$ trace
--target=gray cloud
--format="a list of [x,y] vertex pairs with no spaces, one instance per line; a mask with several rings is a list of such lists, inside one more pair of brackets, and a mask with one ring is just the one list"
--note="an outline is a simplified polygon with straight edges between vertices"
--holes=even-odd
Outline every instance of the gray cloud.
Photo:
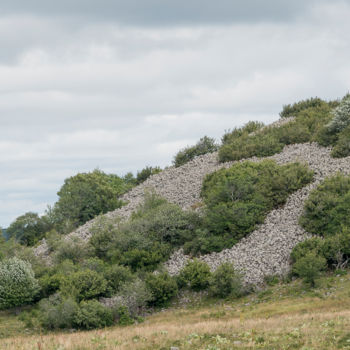
[[[218,25],[215,12],[209,19],[210,7],[204,7],[201,21],[193,15],[186,25],[181,24],[180,12],[172,12],[179,20],[168,20],[168,26],[158,27],[162,23],[157,14],[143,13],[144,19],[130,20],[120,14],[121,20],[108,18],[104,20],[103,11],[109,12],[99,2],[100,10],[96,9],[96,20],[83,10],[84,19],[64,2],[60,11],[43,3],[40,9],[27,1],[20,10],[3,2],[0,20],[0,123],[2,136],[0,142],[0,226],[6,226],[16,217],[30,210],[41,212],[56,200],[56,193],[66,177],[98,167],[105,171],[123,175],[130,170],[135,171],[147,165],[169,165],[173,156],[178,149],[194,142],[204,135],[220,138],[225,130],[252,120],[270,122],[278,118],[278,113],[284,104],[315,95],[328,99],[343,96],[350,86],[350,47],[348,38],[350,9],[349,2],[318,3],[307,11],[302,2],[295,2],[288,18],[297,17],[294,21],[274,21],[269,17],[252,13],[249,21],[240,21],[244,16],[228,21],[223,17]],[[272,6],[272,2],[264,2],[265,12]],[[276,1],[276,11],[283,11]],[[276,12],[276,18],[287,19]],[[262,11],[262,6],[249,1]],[[189,10],[196,2],[188,2]],[[229,2],[238,6],[240,2]]]
[[28,14],[34,13],[43,15],[76,17],[81,18],[87,17],[99,20],[110,20],[129,25],[173,25],[214,23],[219,24],[230,23],[240,21],[280,21],[292,19],[299,15],[316,1],[310,0],[283,1],[279,0],[221,0],[217,1],[207,0],[149,0],[145,1],[133,0],[126,1],[122,0],[65,0],[50,2],[43,0],[25,0],[21,1],[2,1],[0,5],[1,13],[15,14],[19,13]]

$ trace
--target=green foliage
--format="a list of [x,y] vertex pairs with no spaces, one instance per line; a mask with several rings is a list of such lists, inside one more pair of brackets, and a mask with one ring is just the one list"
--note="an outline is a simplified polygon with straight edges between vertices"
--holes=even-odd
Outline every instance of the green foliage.
[[317,278],[319,278],[322,271],[326,269],[326,259],[323,257],[318,255],[312,250],[303,257],[296,261],[293,267],[293,271],[297,276],[301,277],[306,284],[314,288]]
[[242,295],[243,290],[242,281],[242,276],[236,272],[233,265],[229,263],[222,263],[216,270],[212,275],[210,282],[210,290],[213,295],[220,298],[224,298],[230,296],[238,297]]
[[333,177],[328,178],[320,185],[316,189],[312,191],[308,199],[305,203],[304,212],[300,219],[300,223],[308,232],[323,236],[333,235],[340,232],[343,226],[350,227],[350,177],[339,174]]
[[127,308],[130,316],[134,318],[143,313],[152,298],[151,292],[147,287],[145,281],[137,278],[131,282],[123,284],[117,294],[113,297],[114,303],[114,309],[118,311],[118,308],[122,306]]
[[161,168],[157,166],[155,167],[149,166],[144,167],[142,170],[137,172],[136,179],[136,184],[138,185],[142,183],[146,180],[152,175],[154,175],[159,173],[163,170]]
[[255,156],[263,157],[270,156],[281,151],[284,145],[273,135],[269,134],[259,133],[252,135],[246,133],[241,136],[233,140],[229,143],[223,144],[219,150],[219,158],[220,162],[232,161],[233,160],[238,160]]
[[111,266],[110,266],[106,269],[105,276],[105,278],[107,282],[107,295],[111,296],[117,293],[123,284],[130,282],[135,278],[129,268],[115,264]]
[[74,319],[79,307],[77,303],[71,298],[64,298],[59,294],[55,294],[46,299],[42,299],[39,303],[39,316],[42,326],[46,329],[68,329],[73,328],[74,324]]
[[293,262],[294,263],[304,257],[310,252],[312,251],[316,253],[316,254],[320,254],[322,250],[323,240],[319,237],[313,237],[297,244],[293,249],[291,253],[291,258]]
[[134,324],[135,321],[134,320],[130,315],[128,308],[125,306],[119,306],[114,312],[114,318],[120,326],[125,326]]
[[331,155],[336,158],[338,158],[350,156],[350,126],[348,126],[348,127],[342,130],[338,135],[338,139],[334,147],[333,147]]
[[61,281],[61,290],[64,295],[72,296],[76,298],[78,301],[90,299],[98,297],[102,295],[106,292],[107,286],[107,281],[97,272],[86,269],[84,270],[80,270],[76,272],[71,274]]
[[302,111],[309,108],[312,108],[321,106],[324,102],[324,101],[317,97],[313,98],[312,98],[300,101],[291,105],[292,104],[285,105],[284,104],[283,109],[280,113],[280,118],[294,117],[296,116]]
[[105,218],[101,218],[92,229],[93,234],[90,242],[97,256],[107,261],[124,265],[131,267],[135,271],[141,269],[154,270],[159,263],[168,259],[173,248],[181,245],[193,237],[193,232],[200,221],[198,214],[188,211],[184,211],[178,206],[167,202],[163,199],[153,193],[146,194],[144,203],[138,207],[136,211],[128,221],[123,223],[113,221]]
[[14,238],[22,244],[32,246],[37,242],[44,237],[45,233],[50,230],[51,226],[49,222],[45,216],[40,218],[38,214],[31,212],[29,212],[15,219],[8,228],[6,232],[9,238]]
[[298,163],[289,164],[281,166],[270,160],[266,160],[258,163],[250,162],[236,163],[230,168],[220,170],[207,176],[203,183],[202,194],[206,207],[204,219],[204,229],[195,231],[196,235],[191,243],[186,243],[185,250],[192,253],[218,251],[226,247],[230,247],[253,230],[257,224],[262,223],[267,213],[274,208],[285,203],[288,195],[312,181],[313,174],[304,166]]
[[224,162],[234,160],[238,160],[255,156],[260,157],[270,156],[281,151],[285,145],[291,144],[308,142],[317,140],[324,144],[329,142],[329,136],[326,132],[322,131],[327,123],[331,120],[331,108],[329,103],[319,101],[311,107],[305,108],[301,108],[296,115],[295,120],[279,127],[267,127],[261,130],[257,129],[252,135],[251,132],[252,128],[243,127],[235,130],[229,134],[225,134],[222,140],[222,145],[219,150],[219,161]]
[[327,126],[330,132],[335,133],[339,133],[350,125],[350,96],[346,96],[341,102],[332,112],[333,116],[333,118],[329,124]]
[[18,306],[32,302],[39,290],[38,282],[35,278],[34,273],[30,264],[17,258],[10,258],[0,262],[0,309],[4,309]]
[[87,301],[82,301],[79,306],[79,308],[76,313],[74,317],[74,324],[77,328],[89,330],[91,329],[107,327],[113,325],[113,316],[112,311],[97,301],[95,300],[91,300]]
[[193,159],[197,156],[203,155],[207,153],[215,152],[218,148],[217,144],[215,143],[215,139],[211,138],[207,136],[203,136],[194,146],[190,146],[183,149],[176,154],[173,161],[173,162],[176,168],[188,162]]
[[177,295],[178,289],[175,279],[171,277],[168,273],[161,273],[159,274],[149,274],[146,280],[146,285],[150,292],[152,297],[149,302],[151,305],[158,306],[162,306],[167,305],[172,298]]
[[186,265],[181,271],[178,278],[179,280],[179,284],[186,286],[193,290],[197,291],[202,290],[208,288],[211,278],[211,274],[209,266],[204,262],[197,259],[192,260],[194,261],[189,261]]
[[52,215],[55,221],[55,225],[59,230],[64,232],[83,224],[98,215],[115,209],[121,207],[122,203],[118,197],[132,187],[132,183],[112,174],[106,174],[98,169],[88,173],[80,173],[65,180],[64,184],[58,192],[59,199],[56,203],[53,210]]
[[93,250],[91,246],[81,239],[77,237],[72,237],[68,239],[62,239],[56,244],[55,249],[53,256],[54,261],[58,264],[66,260],[70,260],[74,262],[74,263],[78,263],[85,259],[92,256]]

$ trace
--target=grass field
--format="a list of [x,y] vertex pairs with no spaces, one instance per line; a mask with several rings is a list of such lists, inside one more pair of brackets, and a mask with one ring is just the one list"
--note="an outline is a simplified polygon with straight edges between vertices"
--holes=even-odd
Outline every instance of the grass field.
[[204,300],[187,307],[176,307],[150,316],[141,324],[125,327],[114,327],[97,331],[68,333],[34,334],[12,313],[0,313],[0,349],[53,350],[65,350],[154,349],[170,350],[171,347],[177,347],[181,350],[199,349],[208,350],[251,349],[301,349],[305,350],[318,349],[350,349],[350,274],[332,276],[326,276],[321,279],[317,288],[313,290],[305,290],[299,280],[286,284],[279,284],[237,300],[226,300],[221,302]]

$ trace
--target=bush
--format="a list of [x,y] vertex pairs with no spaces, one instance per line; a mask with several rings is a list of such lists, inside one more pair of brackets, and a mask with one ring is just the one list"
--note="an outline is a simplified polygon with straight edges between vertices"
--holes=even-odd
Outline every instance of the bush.
[[318,255],[322,253],[323,240],[319,237],[313,237],[297,244],[293,249],[291,253],[291,258],[293,263],[294,263],[303,258],[310,252],[316,252],[314,253]]
[[280,117],[283,118],[291,117],[296,116],[302,111],[309,108],[313,108],[321,106],[325,102],[316,96],[315,98],[312,98],[300,101],[291,105],[292,104],[285,105],[284,104],[283,109],[280,113]]
[[153,274],[148,275],[146,281],[146,285],[150,292],[152,297],[149,303],[155,306],[162,306],[167,305],[172,298],[177,295],[178,289],[176,281],[167,273],[163,273],[155,275]]
[[105,276],[105,278],[107,282],[107,295],[111,296],[118,292],[123,284],[130,282],[134,279],[133,275],[129,268],[115,264],[106,269]]
[[238,160],[253,157],[253,156],[262,157],[270,156],[281,151],[284,145],[273,135],[269,134],[258,133],[252,136],[246,133],[241,136],[233,140],[229,143],[224,144],[219,150],[219,161],[224,162]]
[[260,157],[264,157],[272,155],[281,151],[285,145],[306,142],[319,141],[324,145],[330,143],[330,135],[324,131],[326,125],[331,119],[331,103],[327,103],[320,100],[317,103],[303,104],[302,108],[291,108],[296,111],[295,120],[279,127],[268,127],[261,130],[257,129],[258,132],[250,133],[253,128],[247,127],[236,129],[230,133],[224,135],[222,141],[222,145],[219,150],[219,160],[223,162],[247,158],[255,156]]
[[210,282],[210,290],[213,295],[217,297],[224,298],[230,295],[235,297],[239,297],[242,293],[243,289],[241,275],[236,272],[233,265],[229,263],[222,263],[216,270],[212,275]]
[[300,224],[309,232],[317,235],[326,236],[333,235],[342,231],[342,227],[350,227],[350,176],[346,176],[339,174],[333,177],[328,178],[314,190],[310,194],[304,206],[304,211],[300,219]]
[[30,264],[17,258],[9,258],[11,259],[4,260],[0,262],[0,309],[4,309],[18,306],[32,302],[39,290],[38,281],[35,279],[33,271]]
[[95,298],[101,296],[106,292],[107,286],[107,281],[99,274],[97,272],[86,269],[76,272],[65,278],[62,282],[61,290],[65,295],[72,296],[76,297],[78,301]]
[[123,306],[119,306],[113,313],[114,318],[120,326],[125,326],[133,324],[134,324],[135,320],[131,317],[127,307]]
[[262,223],[267,213],[274,208],[284,203],[288,195],[310,182],[313,176],[311,171],[301,164],[296,163],[280,166],[270,159],[258,163],[250,162],[236,163],[231,168],[219,170],[207,176],[203,183],[201,194],[206,205],[205,215],[203,219],[205,229],[201,231],[195,231],[198,235],[190,243],[186,244],[186,250],[193,252],[199,248],[201,252],[208,252],[208,248],[214,250],[220,250],[225,247],[230,247],[256,228],[257,224]]
[[88,301],[82,301],[79,306],[79,308],[76,313],[74,317],[74,324],[77,328],[89,330],[91,329],[107,327],[113,325],[113,318],[112,311],[108,308],[104,306],[96,300],[90,300]]
[[197,291],[205,289],[209,286],[211,275],[210,269],[208,265],[204,262],[197,259],[192,260],[194,261],[189,261],[186,265],[181,271],[178,278],[181,284],[188,287],[193,290]]
[[134,281],[123,284],[120,289],[118,293],[113,297],[109,299],[106,299],[106,304],[113,309],[117,310],[121,307],[126,307],[131,317],[135,317],[143,313],[152,298],[152,296],[149,290],[146,286],[146,283],[140,279],[135,279]]
[[311,251],[301,258],[294,264],[293,269],[293,273],[302,278],[305,284],[309,285],[314,288],[317,278],[319,278],[322,271],[326,269],[326,259],[323,257],[316,254],[315,252]]
[[136,179],[136,184],[140,184],[147,180],[151,175],[154,175],[159,173],[163,170],[160,167],[156,166],[157,167],[146,166],[145,168],[140,171],[137,172]]
[[56,264],[58,264],[66,260],[70,260],[75,263],[79,263],[83,261],[82,260],[92,256],[93,252],[90,245],[81,239],[77,237],[72,237],[68,239],[63,239],[55,245],[55,250],[53,254],[53,258]]
[[341,102],[338,107],[337,107],[332,111],[333,117],[331,121],[327,126],[328,130],[332,133],[338,134],[339,133],[350,125],[350,96],[346,96]]
[[64,298],[59,294],[55,294],[46,299],[42,299],[39,303],[39,317],[44,328],[49,329],[66,329],[73,328],[74,324],[74,319],[79,307],[77,303],[71,298]]
[[338,139],[334,147],[333,147],[331,155],[336,158],[338,158],[350,156],[350,126],[348,126],[348,127],[341,131],[338,136]]
[[215,143],[215,139],[205,136],[204,136],[193,146],[187,147],[177,153],[174,158],[173,162],[176,168],[188,162],[193,159],[197,156],[203,155],[208,153],[215,152],[218,148],[217,144]]

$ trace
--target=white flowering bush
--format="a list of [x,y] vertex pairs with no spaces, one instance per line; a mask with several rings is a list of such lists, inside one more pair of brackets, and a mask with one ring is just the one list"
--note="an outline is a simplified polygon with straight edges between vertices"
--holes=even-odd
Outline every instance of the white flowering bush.
[[341,102],[339,106],[337,107],[332,111],[333,117],[332,121],[327,126],[329,131],[333,133],[338,133],[345,129],[346,127],[350,125],[350,96],[347,95]]
[[12,258],[0,262],[0,309],[4,309],[22,305],[31,302],[39,290],[39,286],[37,281],[35,278],[34,273],[30,264],[17,258]]

